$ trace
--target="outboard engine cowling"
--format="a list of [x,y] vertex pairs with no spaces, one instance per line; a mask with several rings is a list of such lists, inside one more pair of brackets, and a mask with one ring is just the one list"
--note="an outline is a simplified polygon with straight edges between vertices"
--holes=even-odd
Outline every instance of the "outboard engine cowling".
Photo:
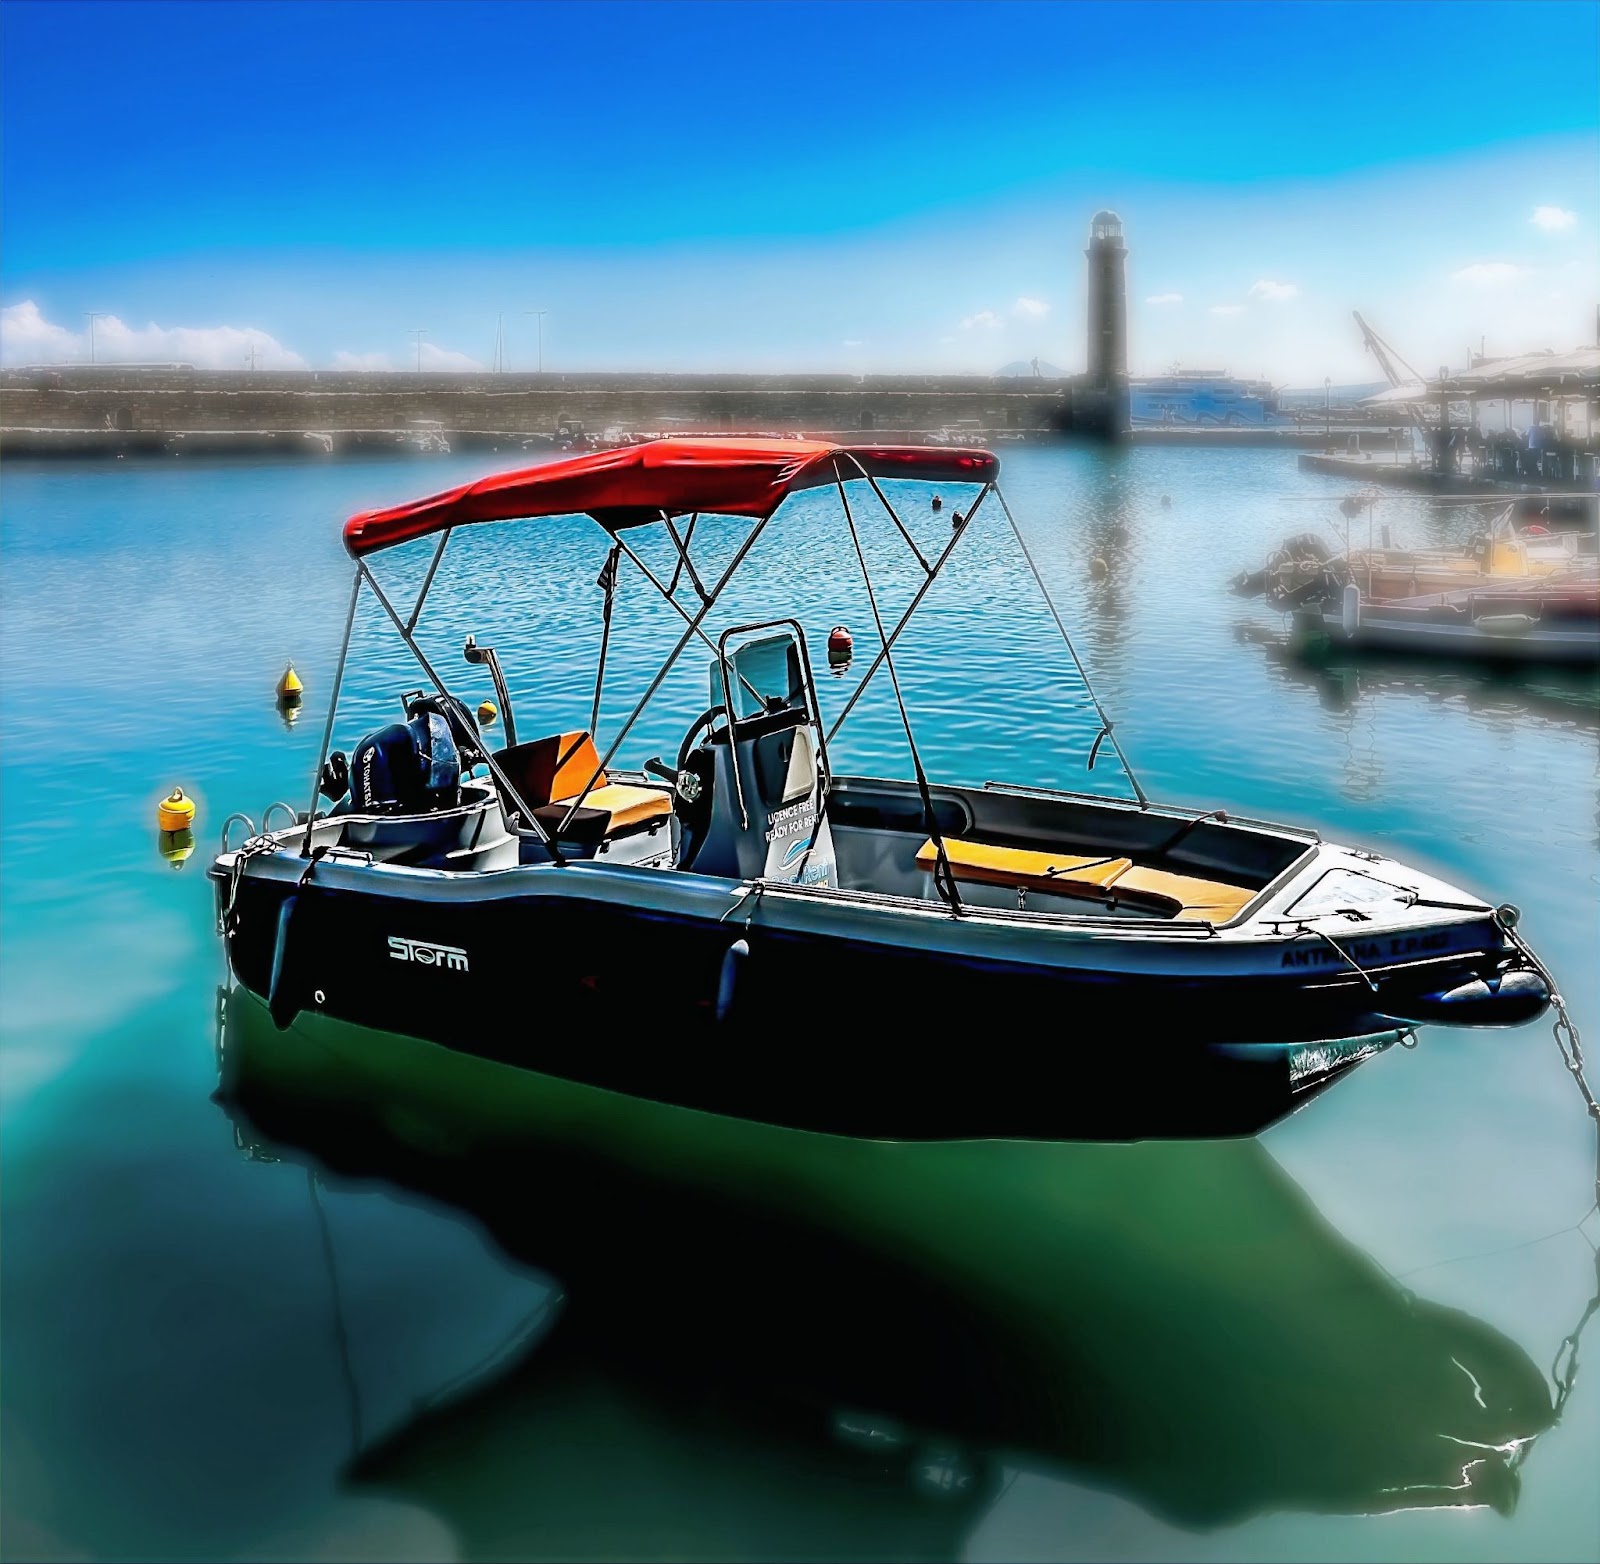
[[436,711],[420,711],[407,722],[392,724],[365,738],[355,749],[349,761],[350,787],[349,812],[365,814],[414,814],[455,807],[461,799],[461,762],[448,722]]

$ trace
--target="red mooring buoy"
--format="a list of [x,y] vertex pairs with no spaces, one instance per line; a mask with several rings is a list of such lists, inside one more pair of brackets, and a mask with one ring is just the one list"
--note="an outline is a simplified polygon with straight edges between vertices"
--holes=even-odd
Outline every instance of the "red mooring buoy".
[[848,629],[842,625],[833,627],[828,636],[827,648],[829,663],[834,664],[848,662],[853,655],[853,639]]

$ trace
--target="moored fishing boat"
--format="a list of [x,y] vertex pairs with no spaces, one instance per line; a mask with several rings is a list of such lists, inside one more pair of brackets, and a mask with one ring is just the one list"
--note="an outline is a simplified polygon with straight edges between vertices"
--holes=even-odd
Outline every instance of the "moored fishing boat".
[[[999,461],[986,451],[753,440],[667,440],[550,463],[350,519],[344,541],[356,564],[349,623],[363,590],[374,595],[433,688],[404,698],[405,720],[318,764],[319,797],[291,826],[255,832],[212,865],[230,965],[283,1024],[306,1008],[636,1095],[799,1127],[887,1138],[1243,1131],[1259,1127],[1420,1024],[1514,1025],[1542,1012],[1552,989],[1507,910],[1367,850],[1328,844],[1304,829],[1152,803],[1128,767],[1111,724],[1083,679],[1098,725],[1086,763],[1105,750],[1122,762],[1134,796],[1123,799],[1015,783],[930,781],[920,761],[892,653],[906,623],[992,499],[1070,649],[1071,643],[998,487]],[[452,531],[467,525],[590,515],[606,539],[606,624],[625,558],[685,623],[674,651],[604,750],[565,710],[542,715],[540,737],[522,743],[495,652],[468,639],[465,655],[494,676],[508,742],[490,749],[413,634]],[[723,591],[789,493],[831,487],[873,608],[879,647],[839,717],[825,732],[803,626],[790,616],[706,628]],[[708,709],[686,730],[676,758],[622,771],[615,756],[669,670],[695,639],[711,652]],[[911,753],[911,778],[837,774],[828,745],[880,668],[887,672]],[[851,500],[882,504],[924,580],[895,625],[884,625]],[[956,526],[925,552],[884,491],[886,478],[976,487]],[[438,538],[414,607],[403,613],[373,573],[374,554],[428,537]],[[702,581],[690,548],[702,513],[755,520],[715,582]],[[677,565],[664,582],[629,540],[636,527],[662,528]]]

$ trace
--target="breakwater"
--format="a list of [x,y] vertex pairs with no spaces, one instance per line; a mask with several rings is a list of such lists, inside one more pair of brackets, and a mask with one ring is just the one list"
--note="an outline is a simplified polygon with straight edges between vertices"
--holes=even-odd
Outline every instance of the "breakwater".
[[367,433],[408,430],[426,423],[451,431],[553,436],[566,425],[597,434],[608,428],[657,432],[753,431],[1048,430],[1056,425],[1068,382],[953,376],[802,376],[599,374],[436,374],[300,371],[226,372],[178,369],[119,369],[110,366],[0,371],[0,430],[111,431],[127,434],[220,433]]
[[[535,448],[578,433],[591,437],[735,432],[839,438],[920,440],[931,435],[977,443],[1055,436],[1071,423],[1080,392],[1072,379],[939,376],[403,373],[316,371],[215,371],[181,367],[64,366],[0,371],[0,448],[13,457],[158,454],[311,456],[424,445],[435,435],[457,450]],[[1133,430],[1134,444],[1320,446],[1322,430],[1164,427]],[[1392,440],[1387,430],[1371,428],[1335,436],[1375,448]]]

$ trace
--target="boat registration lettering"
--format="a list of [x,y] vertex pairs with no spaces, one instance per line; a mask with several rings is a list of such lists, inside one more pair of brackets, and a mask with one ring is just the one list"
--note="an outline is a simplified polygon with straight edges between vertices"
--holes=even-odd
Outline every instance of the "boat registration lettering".
[[[1397,935],[1384,940],[1361,940],[1342,945],[1344,950],[1356,962],[1375,962],[1394,957],[1443,950],[1449,946],[1449,935],[1445,931],[1421,935]],[[1284,968],[1345,964],[1341,956],[1325,944],[1312,948],[1291,949],[1284,952],[1279,965]]]
[[464,972],[469,971],[468,956],[464,949],[404,937],[390,936],[387,941],[391,959]]

